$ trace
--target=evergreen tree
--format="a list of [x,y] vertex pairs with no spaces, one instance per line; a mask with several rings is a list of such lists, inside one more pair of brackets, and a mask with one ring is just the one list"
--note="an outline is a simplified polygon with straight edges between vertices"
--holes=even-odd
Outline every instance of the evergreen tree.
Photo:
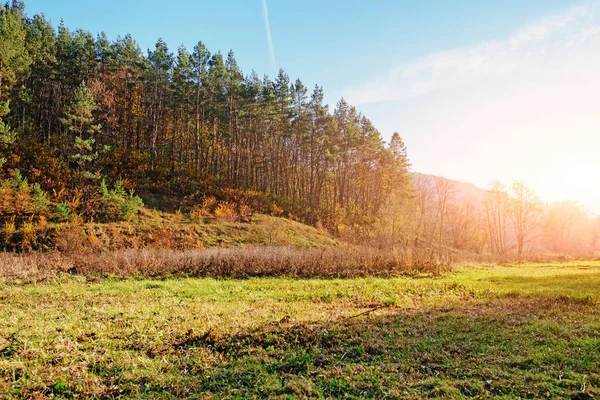
[[94,123],[95,119],[93,113],[96,108],[96,104],[91,92],[84,81],[76,91],[73,100],[66,110],[62,123],[66,126],[68,131],[75,135],[73,149],[69,159],[74,162],[84,178],[95,178],[99,176],[88,169],[92,166],[94,161],[98,156],[98,152],[96,144],[96,135],[100,132],[101,126]]

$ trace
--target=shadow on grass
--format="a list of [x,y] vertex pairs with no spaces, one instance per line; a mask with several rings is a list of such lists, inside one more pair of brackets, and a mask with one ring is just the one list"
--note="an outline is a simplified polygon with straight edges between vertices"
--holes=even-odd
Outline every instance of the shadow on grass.
[[[76,339],[77,348],[87,349],[86,362],[65,366],[59,358],[48,360],[46,377],[34,379],[25,365],[4,373],[0,367],[0,380],[13,380],[17,398],[32,398],[36,395],[62,397],[76,396],[86,398],[410,398],[436,397],[452,398],[505,396],[511,398],[587,398],[600,394],[600,314],[595,306],[564,295],[533,298],[507,297],[486,301],[473,300],[423,308],[405,309],[384,304],[373,304],[371,309],[355,310],[353,314],[327,321],[319,320],[300,323],[291,315],[270,323],[227,334],[189,330],[182,334],[180,330],[157,338],[144,335],[110,333],[113,349],[109,354],[95,347],[104,333],[83,335]],[[11,340],[3,351],[0,347],[0,364],[28,354],[24,341]]]
[[218,354],[226,362],[215,366],[201,386],[204,392],[245,396],[284,395],[310,397],[333,397],[346,396],[362,398],[441,396],[445,397],[496,396],[537,397],[579,397],[600,394],[600,356],[598,352],[600,319],[592,306],[566,296],[534,300],[502,300],[491,303],[472,303],[465,306],[406,311],[388,309],[380,315],[374,314],[334,321],[297,324],[284,321],[266,325],[249,332],[216,337],[207,332],[199,336],[190,332],[172,343],[178,353],[202,347]]

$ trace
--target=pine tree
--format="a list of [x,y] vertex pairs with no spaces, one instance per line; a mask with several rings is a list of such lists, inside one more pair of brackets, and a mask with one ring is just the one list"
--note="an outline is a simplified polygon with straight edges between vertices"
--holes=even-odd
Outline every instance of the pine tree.
[[151,127],[151,168],[154,170],[157,157],[157,147],[160,135],[164,129],[165,122],[164,113],[166,106],[169,87],[169,83],[170,73],[173,66],[173,55],[169,52],[168,47],[164,40],[161,38],[156,42],[154,51],[148,51],[148,59],[150,64],[148,84],[151,88],[151,103],[150,107],[151,119],[150,123]]
[[[23,13],[24,9],[22,2],[14,1],[12,7],[7,5],[0,7],[0,151],[4,150],[16,140],[16,132],[12,130],[4,120],[8,115],[10,111],[10,101],[8,95],[19,74],[25,73],[28,70],[31,60],[25,46],[26,32],[26,28],[23,22],[24,17]],[[0,156],[0,166],[4,163],[5,159]]]
[[68,131],[75,135],[73,149],[70,159],[74,162],[84,178],[98,178],[97,174],[91,172],[89,169],[93,164],[94,160],[98,157],[98,151],[96,144],[96,135],[100,132],[101,126],[95,123],[95,119],[93,113],[96,108],[96,104],[91,92],[84,81],[76,91],[73,100],[65,112],[65,117],[61,121],[66,126]]

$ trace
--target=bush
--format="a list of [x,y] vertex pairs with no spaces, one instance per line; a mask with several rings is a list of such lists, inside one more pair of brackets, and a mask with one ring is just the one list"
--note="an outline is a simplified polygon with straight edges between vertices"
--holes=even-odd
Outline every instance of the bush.
[[55,219],[59,222],[68,222],[72,220],[73,214],[68,202],[63,202],[65,203],[60,203],[56,205],[55,210]]
[[235,222],[239,219],[239,215],[236,210],[236,205],[231,202],[220,202],[214,212],[215,216],[218,221],[231,222]]
[[50,204],[46,197],[46,194],[37,183],[30,185],[27,179],[21,174],[20,170],[15,169],[9,178],[0,183],[0,215],[23,217],[31,215],[46,215]]
[[102,222],[129,221],[138,213],[143,204],[142,199],[134,194],[133,190],[128,192],[124,187],[123,181],[117,181],[111,189],[107,184],[105,180],[103,180],[98,190],[86,204],[82,214],[87,218]]
[[11,240],[16,231],[16,226],[14,217],[10,220],[5,222],[3,227],[2,230],[2,238],[5,244],[9,243]]

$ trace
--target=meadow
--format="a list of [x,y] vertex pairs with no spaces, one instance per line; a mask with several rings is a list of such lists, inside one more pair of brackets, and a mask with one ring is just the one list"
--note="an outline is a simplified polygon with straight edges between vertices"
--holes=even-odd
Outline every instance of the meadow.
[[455,398],[592,398],[600,394],[600,261],[552,264],[462,265],[440,275],[424,274],[386,278],[360,277],[349,279],[300,279],[288,277],[257,277],[244,279],[182,278],[103,278],[61,274],[39,281],[4,280],[0,285],[0,398],[410,398],[434,397]]

